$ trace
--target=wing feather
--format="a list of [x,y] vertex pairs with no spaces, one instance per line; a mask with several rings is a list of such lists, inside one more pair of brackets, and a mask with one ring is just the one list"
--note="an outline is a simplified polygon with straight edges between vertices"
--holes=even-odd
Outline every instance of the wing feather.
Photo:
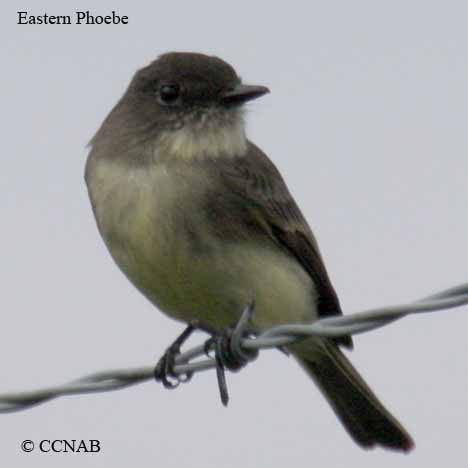
[[[216,165],[224,185],[223,190],[229,189],[231,196],[230,210],[217,214],[222,216],[224,228],[232,233],[232,225],[243,219],[242,229],[248,228],[253,235],[267,236],[281,248],[285,250],[296,259],[310,276],[318,293],[318,312],[321,317],[335,316],[342,314],[339,301],[323,262],[316,239],[289,191],[281,175],[274,165],[261,150],[249,142],[249,150],[245,156],[237,158],[235,164],[231,161]],[[334,341],[352,349],[352,338],[347,335]]]

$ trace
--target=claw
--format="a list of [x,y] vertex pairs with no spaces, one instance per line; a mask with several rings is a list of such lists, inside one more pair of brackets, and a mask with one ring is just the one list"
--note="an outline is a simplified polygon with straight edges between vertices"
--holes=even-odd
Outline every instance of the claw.
[[176,374],[174,370],[176,357],[180,352],[180,348],[193,332],[196,328],[198,324],[191,322],[177,339],[172,343],[158,362],[154,371],[154,376],[156,381],[161,381],[163,385],[166,389],[175,389],[181,383],[187,382],[193,377],[193,372],[189,372],[185,374]]
[[210,353],[211,353],[216,342],[214,336],[213,336],[208,339],[205,342],[203,346],[204,346],[204,352],[206,356],[211,358],[212,357]]
[[247,328],[254,311],[254,302],[252,301],[244,310],[238,322],[232,327],[228,327],[220,333],[214,329],[204,326],[198,322],[191,322],[183,332],[166,351],[155,367],[154,376],[157,381],[161,381],[165,388],[174,389],[181,383],[189,381],[193,377],[193,372],[179,374],[175,372],[176,357],[180,352],[180,348],[196,328],[206,331],[212,335],[204,344],[204,352],[209,357],[213,357],[210,353],[214,352],[214,356],[218,386],[222,403],[227,406],[229,399],[225,373],[225,369],[233,371],[239,370],[258,356],[258,350],[242,348],[242,340],[253,335]]
[[[157,381],[161,381],[163,385],[166,389],[172,389],[176,388],[180,384],[180,380],[179,376],[175,374],[174,369],[176,352],[170,348],[169,348],[158,362],[155,368],[154,372],[154,376]],[[169,376],[175,380],[169,380]]]

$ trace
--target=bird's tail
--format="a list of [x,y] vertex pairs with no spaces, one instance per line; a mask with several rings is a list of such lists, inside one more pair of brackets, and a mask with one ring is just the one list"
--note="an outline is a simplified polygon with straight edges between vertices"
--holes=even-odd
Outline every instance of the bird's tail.
[[410,436],[401,425],[380,402],[354,367],[333,342],[325,341],[308,340],[293,346],[291,351],[300,364],[316,383],[350,435],[362,448],[371,448],[377,445],[387,448],[406,452],[412,449],[414,444]]

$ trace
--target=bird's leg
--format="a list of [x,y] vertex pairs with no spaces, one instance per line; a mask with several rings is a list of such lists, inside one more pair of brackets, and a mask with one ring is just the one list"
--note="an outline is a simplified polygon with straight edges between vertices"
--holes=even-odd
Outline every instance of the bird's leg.
[[[198,327],[198,322],[192,321],[175,341],[169,346],[164,354],[160,359],[157,364],[154,371],[154,376],[156,381],[161,381],[165,388],[172,389],[176,388],[181,382],[186,382],[190,380],[194,372],[189,372],[185,374],[177,375],[174,371],[175,359],[178,354],[180,354],[180,348],[191,335]],[[173,380],[169,380],[170,376]]]

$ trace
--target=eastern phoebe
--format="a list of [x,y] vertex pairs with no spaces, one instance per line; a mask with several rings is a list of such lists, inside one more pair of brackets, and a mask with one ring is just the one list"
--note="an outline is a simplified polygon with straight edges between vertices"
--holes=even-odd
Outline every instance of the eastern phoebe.
[[[92,140],[86,167],[86,180],[98,228],[114,260],[129,279],[151,302],[171,317],[186,322],[196,320],[212,329],[220,330],[234,323],[246,305],[254,298],[256,310],[251,323],[253,331],[261,331],[280,324],[313,322],[319,318],[342,314],[339,302],[324,265],[314,236],[276,167],[261,150],[245,137],[243,104],[269,92],[265,86],[244,85],[231,66],[219,58],[193,53],[166,53],[136,73],[124,95],[110,113]],[[351,336],[336,339],[310,338],[290,346],[289,350],[318,386],[353,439],[362,447],[369,448],[377,445],[407,452],[413,445],[412,439],[399,423],[384,407],[338,347],[352,348]]]

